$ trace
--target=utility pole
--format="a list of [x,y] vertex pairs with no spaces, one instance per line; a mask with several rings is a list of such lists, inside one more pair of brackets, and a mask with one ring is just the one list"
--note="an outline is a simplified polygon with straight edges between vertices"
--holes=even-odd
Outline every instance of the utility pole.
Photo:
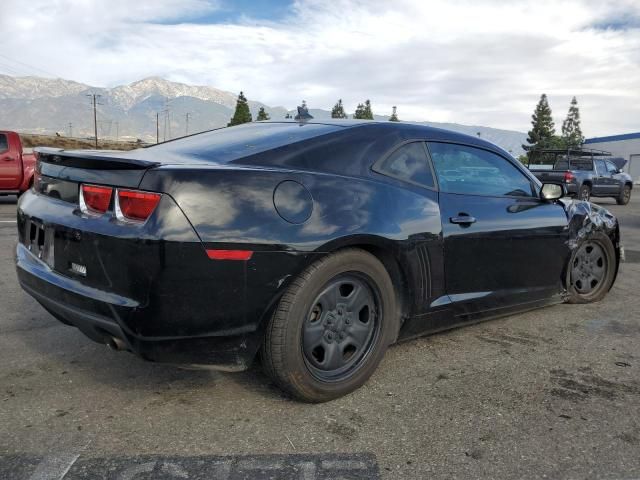
[[156,143],[159,143],[159,118],[160,112],[156,112]]
[[93,93],[95,94],[88,94],[86,95],[92,98],[93,111],[94,121],[94,132],[95,148],[98,149],[98,145],[97,124],[97,98],[101,97],[102,96],[97,94]]
[[[166,138],[171,139],[171,135],[170,112],[170,103],[169,105],[170,99],[166,96],[165,103],[165,107],[164,114],[165,112],[164,134],[164,139],[162,140],[166,141],[168,139]],[[168,133],[168,138],[167,135],[167,131]]]
[[116,126],[116,141],[118,141],[119,135],[119,122],[117,121],[115,122]]
[[73,132],[72,128],[73,126],[71,122],[68,123],[69,133],[69,137],[72,138],[73,136]]
[[189,120],[191,116],[191,113],[187,112],[185,115],[186,125],[185,135],[188,135],[189,133]]

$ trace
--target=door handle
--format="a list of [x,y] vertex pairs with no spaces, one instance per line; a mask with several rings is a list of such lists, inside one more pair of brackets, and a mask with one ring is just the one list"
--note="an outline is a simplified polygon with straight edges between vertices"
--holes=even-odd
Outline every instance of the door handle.
[[12,157],[6,157],[2,159],[6,162],[9,162],[14,161],[14,158]]
[[461,215],[453,217],[450,217],[450,222],[454,224],[467,225],[467,226],[471,224],[476,222],[476,218],[468,215]]

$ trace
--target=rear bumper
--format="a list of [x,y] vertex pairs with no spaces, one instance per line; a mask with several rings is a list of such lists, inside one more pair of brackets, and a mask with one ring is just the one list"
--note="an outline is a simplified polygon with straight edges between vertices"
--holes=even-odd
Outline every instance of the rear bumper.
[[119,345],[147,360],[167,363],[203,365],[220,370],[237,371],[246,369],[251,363],[259,346],[260,336],[257,331],[239,335],[190,337],[144,337],[133,332],[126,324],[126,319],[134,315],[139,306],[135,301],[86,287],[79,282],[57,274],[33,255],[22,245],[18,244],[16,248],[16,265],[19,282],[22,288],[39,302],[50,314],[63,323],[76,327],[88,337],[98,343]]
[[[171,198],[165,195],[153,216],[142,226],[121,225],[106,216],[99,218],[85,218],[73,203],[29,192],[22,196],[18,206],[19,243],[16,248],[17,275],[22,288],[60,321],[75,326],[93,340],[106,344],[115,338],[127,349],[148,360],[184,364],[205,364],[222,370],[240,370],[249,367],[260,345],[263,325],[268,313],[292,278],[312,260],[313,254],[259,250],[258,246],[242,245],[255,252],[249,261],[215,261],[208,258],[205,248],[187,219]],[[35,230],[44,232],[45,248],[40,252],[31,237]],[[84,275],[72,270],[73,264],[84,267]]]

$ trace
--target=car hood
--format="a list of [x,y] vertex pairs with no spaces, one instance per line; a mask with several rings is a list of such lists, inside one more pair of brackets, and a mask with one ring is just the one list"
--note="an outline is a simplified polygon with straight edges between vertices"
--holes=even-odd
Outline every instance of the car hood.
[[618,169],[622,170],[627,163],[628,163],[628,160],[621,157],[613,157],[608,159],[610,161],[615,164]]

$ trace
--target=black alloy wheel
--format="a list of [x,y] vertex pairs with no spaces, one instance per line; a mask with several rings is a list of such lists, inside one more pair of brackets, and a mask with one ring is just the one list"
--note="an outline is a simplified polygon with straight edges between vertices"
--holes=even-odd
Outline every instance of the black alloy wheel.
[[370,352],[381,325],[378,320],[379,296],[372,287],[370,280],[355,272],[349,272],[332,279],[313,302],[302,330],[302,344],[304,356],[310,371],[321,380],[328,381],[343,379],[356,369]]
[[384,265],[372,254],[357,248],[346,248],[324,257],[311,265],[290,283],[283,295],[268,324],[261,351],[264,369],[279,387],[298,399],[309,402],[324,402],[343,396],[362,386],[373,373],[382,359],[388,346],[397,339],[400,315],[396,305],[396,292],[390,276]]

